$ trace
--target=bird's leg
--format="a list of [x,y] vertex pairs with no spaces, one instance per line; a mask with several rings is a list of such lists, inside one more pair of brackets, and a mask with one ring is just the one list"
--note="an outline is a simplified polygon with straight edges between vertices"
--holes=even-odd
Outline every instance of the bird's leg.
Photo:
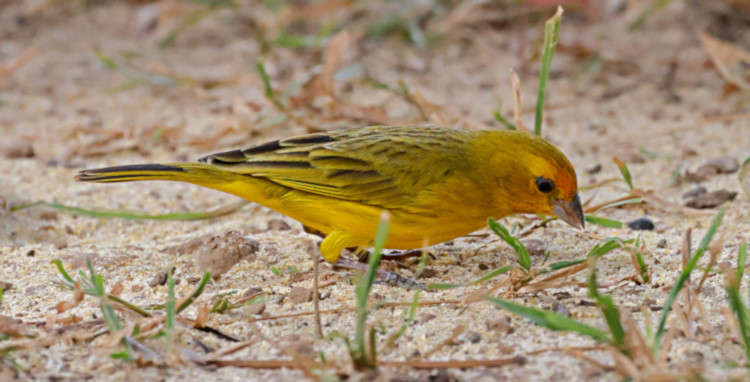
[[[389,285],[401,287],[407,289],[417,289],[426,290],[425,284],[416,281],[400,275],[396,273],[379,268],[376,270],[378,279]],[[341,257],[333,265],[334,268],[339,268],[356,270],[366,272],[369,265],[357,260],[348,259]]]
[[[398,262],[400,260],[416,257],[420,257],[425,254],[435,260],[436,256],[431,252],[426,250],[420,249],[413,249],[415,250],[396,251],[392,251],[388,253],[383,253],[382,256],[383,259]],[[368,262],[370,251],[366,249],[362,248],[356,248],[355,252],[350,249],[357,257],[360,261],[364,262]],[[399,263],[400,266],[404,264]]]
[[[322,237],[324,239],[320,247],[320,253],[315,253],[312,257],[317,258],[320,254],[327,261],[332,262],[333,268],[340,268],[366,271],[368,266],[366,262],[370,253],[365,248],[359,247],[350,247],[341,244],[346,243],[346,238],[342,238],[342,231],[334,231],[330,235],[326,235],[319,231],[303,225],[305,232]],[[426,286],[423,284],[389,271],[380,268],[376,270],[378,278],[390,285],[411,289],[417,288],[425,290]],[[339,256],[345,249],[354,254],[360,260],[350,260]],[[384,258],[388,259],[387,254]],[[403,264],[398,265],[405,267]],[[365,262],[361,261],[365,258]],[[325,244],[328,240],[328,245]]]

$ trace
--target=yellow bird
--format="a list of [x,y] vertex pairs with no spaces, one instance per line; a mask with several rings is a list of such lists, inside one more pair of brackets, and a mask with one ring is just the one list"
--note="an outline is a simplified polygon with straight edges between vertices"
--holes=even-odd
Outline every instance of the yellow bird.
[[218,153],[200,158],[198,163],[128,165],[81,171],[75,179],[90,182],[119,182],[145,180],[163,180],[182,181],[230,193],[265,206],[299,221],[310,231],[317,231],[325,235],[320,250],[325,260],[334,263],[345,248],[371,246],[383,210],[391,214],[390,232],[385,247],[393,249],[415,249],[453,239],[483,228],[489,216],[498,219],[517,213],[551,214],[576,227],[583,229],[584,219],[574,169],[563,153],[540,137],[521,131],[468,130],[434,127],[373,126],[290,137],[248,148]]

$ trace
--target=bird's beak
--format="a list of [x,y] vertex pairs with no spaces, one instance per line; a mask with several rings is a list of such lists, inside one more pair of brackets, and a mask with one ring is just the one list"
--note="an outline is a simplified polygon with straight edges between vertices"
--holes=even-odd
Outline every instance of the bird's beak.
[[581,201],[577,194],[572,201],[559,200],[552,203],[553,207],[552,212],[555,216],[573,226],[582,230],[585,228],[585,221]]

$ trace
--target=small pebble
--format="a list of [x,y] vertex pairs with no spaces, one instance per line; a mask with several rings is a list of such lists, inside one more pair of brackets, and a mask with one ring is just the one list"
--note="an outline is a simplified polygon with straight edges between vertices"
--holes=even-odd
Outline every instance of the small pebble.
[[267,229],[271,231],[285,231],[291,229],[291,227],[286,221],[279,219],[273,219],[268,221],[267,225]]
[[685,205],[688,207],[700,209],[705,209],[717,207],[725,202],[733,200],[737,196],[737,192],[734,192],[723,189],[699,195],[696,197],[686,202]]
[[293,287],[289,293],[288,297],[292,302],[297,303],[302,303],[312,301],[313,297],[313,290],[311,289],[300,287]]
[[468,341],[475,344],[481,341],[481,337],[479,333],[475,332],[469,332],[466,337]]
[[[170,271],[166,270],[168,271],[162,271],[153,276],[151,280],[149,282],[149,286],[152,287],[160,286],[166,284],[168,277],[168,272]],[[174,274],[175,267],[171,267],[173,274]]]
[[420,278],[429,278],[437,276],[439,272],[436,270],[432,268],[424,268],[420,276]]
[[262,289],[258,287],[250,287],[243,293],[242,297],[248,297],[262,293]]
[[529,239],[521,241],[523,245],[524,245],[531,256],[543,256],[547,251],[547,246],[545,242],[541,240],[537,239]]
[[698,196],[704,194],[708,193],[708,191],[706,187],[700,186],[698,186],[684,193],[682,197],[687,200]]
[[58,219],[58,213],[55,211],[44,211],[40,216],[41,219],[44,220],[51,220],[53,221]]
[[4,281],[0,281],[0,289],[1,289],[5,292],[10,290],[13,288],[13,284],[9,282]]
[[660,248],[666,248],[667,244],[667,243],[666,239],[662,239],[657,243],[657,247]]
[[200,250],[198,253],[198,264],[201,269],[210,271],[213,278],[216,279],[231,269],[234,265],[247,258],[251,259],[260,246],[256,240],[245,238],[240,232],[231,230],[226,232],[222,235],[211,237]]
[[437,316],[433,314],[429,313],[425,313],[427,314],[423,314],[419,317],[418,322],[421,324],[423,324],[432,320],[436,318]]
[[739,163],[736,158],[730,157],[720,157],[718,158],[713,158],[709,160],[702,165],[696,170],[696,174],[700,176],[705,176],[717,174],[730,174],[736,172],[739,168]]
[[492,331],[496,331],[505,334],[513,334],[514,330],[510,323],[511,321],[510,317],[506,316],[501,318],[491,320],[486,322],[487,329]]
[[655,227],[653,222],[649,219],[645,217],[644,217],[632,221],[628,223],[628,227],[631,229],[636,230],[653,230]]
[[596,164],[596,165],[592,167],[587,170],[588,174],[593,175],[598,173],[601,172],[602,168],[602,165],[600,164]]
[[265,310],[266,306],[264,303],[255,303],[249,305],[245,307],[245,314],[250,315],[258,315],[262,314]]
[[569,317],[570,313],[565,304],[559,301],[555,301],[553,305],[552,309],[554,312],[563,316]]
[[14,146],[5,148],[4,153],[6,157],[11,159],[20,158],[31,158],[35,157],[35,152],[31,143],[23,142]]

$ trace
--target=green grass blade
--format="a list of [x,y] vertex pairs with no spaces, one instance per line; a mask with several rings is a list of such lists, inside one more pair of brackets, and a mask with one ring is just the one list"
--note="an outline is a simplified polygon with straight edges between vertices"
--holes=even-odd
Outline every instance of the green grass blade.
[[743,243],[740,247],[738,255],[738,262],[736,274],[730,280],[727,284],[726,289],[730,306],[736,318],[742,337],[743,346],[746,358],[746,362],[750,363],[750,312],[747,307],[743,302],[740,296],[740,290],[742,278],[744,272],[744,268],[747,256],[746,243]]
[[271,87],[270,77],[266,70],[263,62],[257,60],[256,64],[256,68],[261,78],[264,85],[264,92],[267,98],[273,102],[280,110],[285,110],[285,107],[280,103],[272,86]]
[[179,314],[191,305],[202,293],[205,287],[210,279],[210,272],[206,271],[203,275],[198,286],[191,294],[189,298],[185,299],[180,306],[176,308],[176,313]]
[[690,274],[706,251],[722,220],[725,213],[725,209],[721,209],[714,219],[711,225],[702,240],[695,254],[684,268],[675,284],[672,288],[663,307],[657,330],[654,336],[654,344],[652,348],[654,349],[654,354],[658,354],[661,339],[664,333],[666,321],[672,305],[676,299],[683,286]]
[[[368,313],[367,304],[368,297],[375,278],[376,272],[381,260],[382,254],[382,250],[385,244],[388,234],[390,222],[390,216],[384,211],[377,229],[374,242],[374,246],[369,258],[367,270],[364,277],[362,277],[355,287],[355,291],[357,298],[357,321],[353,351],[355,363],[362,363],[370,367],[374,367],[374,364],[369,362],[364,340],[366,325],[366,321]],[[375,347],[375,343],[370,345]],[[376,357],[373,353],[372,357]]]
[[549,270],[552,271],[563,269],[572,266],[580,264],[586,261],[587,260],[580,259],[582,260],[564,261],[554,263],[549,265]]
[[492,297],[484,297],[490,302],[498,307],[509,311],[525,318],[533,322],[537,325],[547,328],[554,331],[572,331],[592,338],[600,343],[613,344],[608,335],[603,331],[575,320],[553,312],[528,307],[508,301]]
[[611,297],[599,293],[596,281],[596,269],[593,265],[589,276],[588,287],[590,297],[596,300],[596,303],[604,316],[611,334],[615,346],[624,352],[625,340],[625,332],[621,322],[619,312]]
[[515,265],[511,264],[506,266],[505,266],[490,272],[484,276],[471,283],[474,284],[478,284],[491,279],[499,275],[504,274],[511,270],[515,268]]
[[493,110],[492,114],[495,119],[509,130],[517,130],[517,127],[513,123],[509,121],[504,117],[502,115],[500,109],[495,109],[497,110]]
[[618,167],[622,175],[625,182],[631,190],[635,188],[634,187],[632,181],[632,177],[630,172],[626,164],[619,159],[618,157],[614,157],[613,160]]
[[615,237],[611,237],[605,239],[594,246],[587,255],[587,258],[599,258],[615,249],[620,248],[622,245],[620,239]]
[[598,217],[591,215],[585,215],[585,221],[593,224],[609,228],[618,228],[618,229],[623,227],[624,223],[614,220]]
[[236,203],[210,211],[202,212],[171,213],[167,214],[154,215],[139,211],[129,211],[113,209],[87,209],[68,206],[56,203],[37,202],[11,207],[11,211],[17,211],[34,206],[43,205],[62,213],[100,218],[121,218],[133,220],[165,220],[184,221],[209,219],[229,214],[234,212],[245,205],[250,203],[245,200],[241,200]]
[[531,262],[530,255],[528,251],[518,238],[512,236],[507,229],[490,217],[487,222],[490,227],[500,238],[511,246],[519,256],[519,263],[525,271],[529,271],[531,267]]
[[170,267],[167,272],[167,283],[168,297],[165,305],[166,317],[165,324],[166,328],[167,336],[170,340],[173,338],[173,332],[175,327],[176,311],[176,300],[174,288],[175,286],[175,281],[173,275],[173,268]]
[[538,94],[535,118],[535,126],[534,131],[536,135],[541,135],[543,116],[543,111],[547,82],[549,75],[552,58],[554,54],[559,35],[561,19],[563,11],[562,7],[558,6],[556,14],[545,23],[545,33],[541,67],[540,72]]
[[68,273],[64,268],[63,264],[62,263],[59,259],[55,259],[54,262],[58,270],[65,280],[72,284],[76,283],[75,282],[74,280]]

